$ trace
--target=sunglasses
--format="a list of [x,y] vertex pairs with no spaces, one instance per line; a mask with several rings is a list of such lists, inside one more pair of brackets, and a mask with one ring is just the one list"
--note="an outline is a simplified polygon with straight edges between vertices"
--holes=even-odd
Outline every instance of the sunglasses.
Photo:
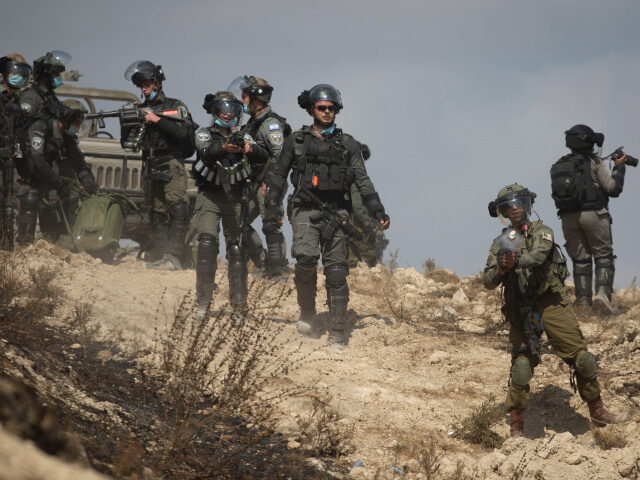
[[330,112],[334,112],[336,111],[336,107],[333,105],[325,106],[327,105],[318,105],[320,106],[315,106],[315,109],[321,112],[329,111]]

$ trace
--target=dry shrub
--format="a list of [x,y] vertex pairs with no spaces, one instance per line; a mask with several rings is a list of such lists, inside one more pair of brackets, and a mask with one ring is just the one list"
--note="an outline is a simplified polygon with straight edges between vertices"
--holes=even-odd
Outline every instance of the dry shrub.
[[387,259],[383,262],[386,267],[390,270],[392,274],[396,271],[399,266],[399,249],[396,249],[391,252],[390,253]]
[[424,273],[425,277],[434,280],[435,282],[447,284],[452,283],[458,283],[460,279],[456,274],[448,270],[440,268],[435,268],[431,270],[426,270]]
[[429,435],[425,437],[410,437],[400,442],[394,449],[396,453],[407,459],[415,459],[418,466],[417,472],[413,472],[413,468],[409,467],[409,471],[413,473],[422,473],[427,480],[433,479],[438,472],[443,451],[442,446],[438,444],[434,436]]
[[624,448],[627,444],[626,438],[620,433],[606,427],[602,428],[596,428],[592,429],[592,433],[595,443],[603,450],[609,450],[613,448]]
[[419,309],[415,303],[407,301],[407,294],[401,283],[395,279],[392,270],[385,268],[382,272],[381,284],[378,285],[377,292],[377,305],[383,314],[389,315],[398,325],[407,323],[413,324]]
[[346,424],[340,421],[344,418],[337,409],[330,405],[331,397],[323,399],[313,396],[312,401],[311,410],[307,416],[297,421],[300,429],[303,448],[315,456],[332,456],[337,457],[341,455],[349,440],[353,437],[354,431],[353,425]]
[[502,420],[504,415],[504,410],[502,405],[496,403],[494,395],[490,395],[489,398],[473,410],[470,415],[461,419],[457,419],[452,428],[455,432],[455,436],[469,443],[480,445],[489,449],[500,448],[505,439],[490,429]]
[[436,264],[434,259],[430,257],[429,257],[422,263],[423,271],[425,274],[429,272],[431,272],[436,269]]
[[[202,321],[194,320],[191,302],[183,300],[166,334],[160,339],[156,353],[160,356],[164,387],[162,391],[165,414],[164,421],[157,433],[157,453],[154,465],[154,471],[177,476],[186,475],[197,465],[198,474],[206,477],[227,476],[242,453],[270,435],[275,427],[275,410],[286,396],[300,393],[300,387],[277,387],[291,370],[299,367],[306,357],[299,355],[299,344],[295,346],[278,338],[284,329],[284,324],[274,326],[268,314],[278,309],[291,292],[290,287],[263,281],[251,283],[248,305],[240,314],[244,320],[243,326],[237,327],[238,314],[226,306],[210,314]],[[199,455],[197,446],[203,443],[217,442],[219,447],[214,454]],[[267,293],[275,293],[275,300],[268,300]]]

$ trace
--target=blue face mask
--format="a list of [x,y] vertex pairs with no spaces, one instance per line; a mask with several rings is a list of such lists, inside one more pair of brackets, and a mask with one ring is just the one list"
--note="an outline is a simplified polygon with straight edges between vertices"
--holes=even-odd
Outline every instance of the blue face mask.
[[150,95],[149,97],[149,101],[153,101],[157,95],[157,91],[155,90],[153,90]]
[[65,130],[66,135],[75,136],[78,134],[78,127],[74,126],[70,126],[69,128]]
[[230,122],[229,123],[223,122],[220,118],[216,118],[214,123],[219,126],[225,128],[230,128],[235,126],[238,124],[238,120],[235,118]]
[[24,78],[22,75],[16,74],[10,74],[8,77],[8,83],[11,87],[18,88],[22,87],[24,84]]
[[57,88],[63,84],[61,76],[58,76],[53,79],[52,86],[53,89]]
[[320,132],[323,136],[327,136],[332,134],[334,132],[335,128],[335,123],[329,127],[325,129]]
[[249,114],[249,109],[248,104],[243,104],[243,111],[245,114]]

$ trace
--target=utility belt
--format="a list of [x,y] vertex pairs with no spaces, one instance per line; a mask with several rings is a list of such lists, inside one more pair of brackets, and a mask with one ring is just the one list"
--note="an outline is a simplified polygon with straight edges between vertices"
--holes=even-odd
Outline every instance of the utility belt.
[[203,186],[207,185],[214,186],[230,186],[239,185],[244,183],[251,178],[252,172],[251,166],[247,158],[243,156],[242,158],[230,165],[226,166],[219,162],[212,164],[199,159],[193,166],[193,170],[198,178],[198,185]]

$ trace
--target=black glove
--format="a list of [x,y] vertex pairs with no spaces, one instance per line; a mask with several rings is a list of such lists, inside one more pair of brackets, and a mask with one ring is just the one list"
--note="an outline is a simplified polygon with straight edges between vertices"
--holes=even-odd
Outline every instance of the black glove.
[[390,217],[383,211],[382,211],[379,210],[374,213],[374,217],[378,220],[380,220],[384,222],[390,222]]
[[[506,250],[500,250],[497,255],[497,264],[502,268],[507,269],[509,268],[505,265],[503,260],[504,254],[513,253]],[[515,259],[515,264],[514,268],[518,268],[518,257],[516,254]]]
[[91,194],[96,193],[98,186],[91,172],[87,171],[83,171],[78,175],[78,179],[81,185],[85,191]]
[[282,225],[282,219],[284,214],[282,205],[271,204],[271,205],[267,204],[265,207],[265,218],[270,221],[277,225]]

